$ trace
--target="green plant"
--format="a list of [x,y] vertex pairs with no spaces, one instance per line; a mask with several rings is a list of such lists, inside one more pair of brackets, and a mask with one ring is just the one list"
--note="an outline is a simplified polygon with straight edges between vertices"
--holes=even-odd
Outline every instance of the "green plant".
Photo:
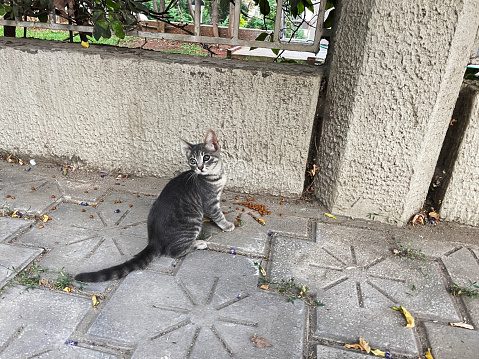
[[412,260],[417,259],[423,260],[425,259],[425,255],[422,251],[421,249],[417,249],[412,247],[413,246],[403,246],[402,244],[398,243],[398,248],[393,250],[394,255],[400,257],[404,257]]
[[379,213],[371,212],[369,213],[368,213],[367,217],[372,220],[376,220],[375,219],[376,216],[380,216],[380,214]]
[[79,284],[79,290],[83,290],[83,283],[79,281],[75,281],[73,277],[68,273],[64,271],[64,267],[62,269],[58,271],[58,275],[56,280],[53,285],[55,289],[65,290],[65,288],[71,288],[74,281],[78,284]]
[[468,285],[466,286],[460,286],[455,283],[453,283],[453,285],[451,289],[451,293],[455,296],[464,295],[470,297],[475,297],[479,296],[479,286],[476,281],[468,280]]
[[[46,271],[45,269],[41,269],[33,264],[28,267],[22,271],[18,272],[18,273],[10,282],[11,285],[18,284],[25,286],[27,290],[35,288],[39,286],[41,278],[39,274]],[[16,273],[17,271],[13,266],[12,269]]]
[[269,281],[266,277],[266,272],[260,263],[254,261],[254,265],[258,267],[260,275],[260,281],[263,285],[267,284],[270,290],[269,286],[278,293],[287,297],[287,301],[293,303],[298,299],[302,299],[306,304],[310,305],[321,306],[325,306],[321,301],[315,300],[315,296],[309,292],[309,287],[296,283],[295,279],[292,276],[289,280],[282,279],[278,282]]

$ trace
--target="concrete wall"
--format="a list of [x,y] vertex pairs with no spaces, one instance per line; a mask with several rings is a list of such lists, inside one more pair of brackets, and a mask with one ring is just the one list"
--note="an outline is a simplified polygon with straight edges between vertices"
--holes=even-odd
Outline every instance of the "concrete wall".
[[449,176],[450,176],[443,200],[440,214],[445,220],[452,221],[456,221],[461,223],[475,226],[479,225],[479,118],[479,87],[472,84],[465,84],[461,90],[454,112],[454,118],[457,122],[452,125],[459,129],[458,135],[453,139],[451,139],[452,145],[448,151],[448,157],[451,161],[445,165],[449,168]]
[[441,2],[422,0],[412,2],[407,0],[359,0],[341,2],[330,71],[324,120],[321,133],[318,159],[319,173],[316,177],[316,197],[334,213],[366,218],[369,213],[379,213],[376,219],[403,224],[423,205],[462,80],[463,75],[479,25],[479,0],[462,0]]
[[209,128],[215,130],[222,146],[229,176],[229,188],[249,192],[266,192],[274,194],[300,194],[303,189],[304,175],[313,121],[323,69],[298,65],[253,63],[231,60],[204,58],[91,45],[87,50],[78,44],[66,44],[44,41],[0,38],[0,61],[2,65],[0,113],[0,151],[21,154],[25,157],[68,163],[74,160],[76,164],[87,168],[109,170],[120,168],[123,172],[141,175],[153,175],[167,178],[188,167],[180,153],[179,138],[194,142],[201,142]]

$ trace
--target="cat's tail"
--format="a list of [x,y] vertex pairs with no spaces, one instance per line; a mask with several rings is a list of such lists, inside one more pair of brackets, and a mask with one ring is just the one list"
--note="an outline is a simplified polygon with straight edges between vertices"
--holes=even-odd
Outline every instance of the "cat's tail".
[[93,272],[86,272],[75,275],[75,280],[83,282],[101,282],[110,280],[123,278],[132,271],[145,268],[156,256],[156,250],[149,244],[147,247],[137,254],[131,259],[121,264],[97,271]]

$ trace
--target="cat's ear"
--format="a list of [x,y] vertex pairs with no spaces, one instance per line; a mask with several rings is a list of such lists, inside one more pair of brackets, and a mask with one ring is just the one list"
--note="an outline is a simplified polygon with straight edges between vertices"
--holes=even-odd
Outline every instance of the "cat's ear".
[[207,133],[205,139],[204,143],[206,148],[211,151],[218,151],[220,147],[219,146],[218,140],[214,131],[210,129]]
[[181,139],[180,138],[181,151],[187,158],[190,157],[191,153],[191,151],[192,145],[185,141]]

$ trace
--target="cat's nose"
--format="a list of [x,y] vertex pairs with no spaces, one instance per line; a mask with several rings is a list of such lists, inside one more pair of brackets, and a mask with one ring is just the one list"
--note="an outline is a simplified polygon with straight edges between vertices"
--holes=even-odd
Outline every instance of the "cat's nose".
[[199,166],[198,168],[201,172],[203,170],[203,166]]

